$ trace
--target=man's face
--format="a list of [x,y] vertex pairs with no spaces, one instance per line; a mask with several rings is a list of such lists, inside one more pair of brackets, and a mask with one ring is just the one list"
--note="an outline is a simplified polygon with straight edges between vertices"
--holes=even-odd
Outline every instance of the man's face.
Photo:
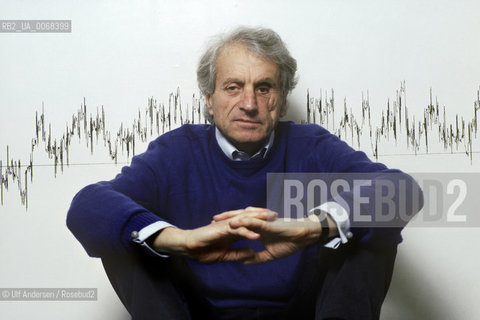
[[209,112],[214,118],[215,124],[225,137],[239,150],[252,154],[256,152],[264,144],[277,123],[280,117],[284,115],[283,108],[285,101],[280,89],[280,70],[274,62],[257,56],[240,44],[233,44],[222,49],[217,58],[216,65],[217,70],[214,93],[206,98]]

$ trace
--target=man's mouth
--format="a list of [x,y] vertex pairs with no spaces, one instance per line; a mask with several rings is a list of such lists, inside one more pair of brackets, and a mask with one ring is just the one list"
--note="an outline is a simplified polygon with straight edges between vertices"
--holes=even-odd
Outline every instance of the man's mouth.
[[245,123],[259,124],[262,122],[250,119],[238,118],[240,119],[235,119],[234,121]]
[[261,122],[250,119],[245,119],[241,118],[239,119],[235,119],[234,122],[235,122],[240,126],[244,128],[255,128],[261,124]]

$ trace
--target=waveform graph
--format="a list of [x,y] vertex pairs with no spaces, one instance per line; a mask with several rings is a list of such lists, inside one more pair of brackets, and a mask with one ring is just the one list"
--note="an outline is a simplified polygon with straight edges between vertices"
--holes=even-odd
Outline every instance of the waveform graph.
[[405,82],[402,82],[393,99],[388,99],[383,106],[371,106],[368,92],[362,94],[361,102],[353,108],[347,104],[346,99],[338,103],[335,99],[334,90],[322,92],[317,96],[312,96],[308,91],[306,110],[307,118],[306,122],[322,125],[341,138],[347,141],[354,147],[362,150],[376,159],[395,156],[431,156],[462,155],[468,157],[472,165],[474,156],[480,153],[479,135],[480,95],[480,88],[477,92],[470,108],[470,113],[460,114],[449,108],[439,103],[438,98],[433,96],[432,88],[430,88],[426,106],[407,104],[407,94]]
[[50,170],[54,179],[68,168],[77,167],[90,168],[98,166],[127,165],[134,154],[144,151],[148,142],[157,136],[187,123],[206,123],[203,113],[203,99],[192,95],[191,102],[182,104],[179,90],[169,95],[166,103],[159,103],[153,98],[149,98],[147,105],[143,110],[139,109],[137,115],[130,121],[121,122],[117,129],[109,129],[106,124],[108,120],[103,106],[94,108],[93,112],[89,110],[86,99],[83,100],[77,111],[72,114],[71,120],[66,122],[65,128],[54,129],[47,118],[44,104],[40,111],[36,111],[34,118],[34,132],[30,143],[25,143],[29,150],[29,161],[24,161],[20,158],[11,157],[10,145],[5,146],[6,152],[5,160],[0,160],[0,171],[1,175],[0,192],[1,205],[4,205],[7,192],[13,188],[17,189],[21,204],[27,209],[29,205],[29,186],[36,181],[34,177],[40,169]]
[[[89,177],[88,182],[112,178],[122,165],[127,165],[134,155],[144,151],[151,140],[160,135],[184,124],[203,124],[208,123],[204,116],[205,98],[193,94],[186,102],[178,90],[161,102],[153,98],[148,98],[146,105],[138,110],[130,119],[123,119],[118,125],[112,124],[114,115],[104,106],[90,106],[86,97],[63,124],[52,124],[46,111],[48,105],[42,104],[40,109],[32,113],[32,134],[30,139],[20,144],[28,152],[18,157],[10,144],[3,146],[6,155],[0,159],[0,208],[11,202],[18,202],[26,209],[30,207],[33,188],[44,189],[53,183],[59,183],[66,171],[75,172],[79,175],[70,177],[75,186],[79,180]],[[306,118],[302,122],[320,124],[355,148],[363,151],[375,159],[385,160],[391,157],[416,159],[427,156],[460,156],[472,165],[475,157],[480,151],[479,137],[480,89],[476,92],[469,114],[458,114],[447,106],[441,105],[431,89],[426,92],[425,105],[408,105],[406,84],[402,82],[392,98],[388,99],[383,105],[371,105],[368,91],[362,94],[361,101],[337,101],[334,89],[322,91],[317,95],[306,92]],[[78,184],[77,190],[81,187],[86,184]],[[73,196],[69,193],[66,198]]]

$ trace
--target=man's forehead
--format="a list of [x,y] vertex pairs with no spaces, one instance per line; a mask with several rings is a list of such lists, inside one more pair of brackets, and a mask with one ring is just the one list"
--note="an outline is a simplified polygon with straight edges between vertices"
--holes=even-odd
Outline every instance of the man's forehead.
[[[270,78],[274,79],[279,77],[279,68],[277,64],[271,60],[257,54],[245,45],[240,43],[236,43],[232,44],[227,44],[221,48],[216,60],[217,75],[222,72],[225,77],[225,73],[234,72],[236,67],[248,67],[254,64],[262,67],[262,71],[271,73]],[[263,76],[261,77],[265,78],[267,77]]]
[[240,42],[236,43],[232,43],[226,44],[222,47],[219,49],[219,53],[217,57],[217,61],[220,59],[224,59],[232,56],[232,54],[243,55],[247,56],[250,55],[260,60],[262,60],[266,62],[267,63],[274,63],[272,60],[260,55],[257,53],[247,45]]

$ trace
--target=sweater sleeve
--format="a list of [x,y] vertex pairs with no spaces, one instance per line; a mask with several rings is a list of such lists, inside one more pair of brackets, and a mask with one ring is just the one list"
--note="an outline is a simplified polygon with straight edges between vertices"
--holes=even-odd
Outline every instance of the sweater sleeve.
[[423,194],[417,182],[410,176],[399,170],[387,168],[384,164],[371,161],[364,152],[354,150],[346,143],[322,128],[320,133],[316,140],[315,156],[316,160],[321,163],[322,171],[331,173],[329,180],[342,180],[347,182],[348,188],[338,188],[339,192],[328,201],[337,201],[348,213],[352,232],[355,238],[362,242],[373,246],[396,245],[402,241],[400,231],[423,206]]
[[[157,176],[156,172],[150,164],[156,159],[157,166],[162,166],[157,162],[161,155],[159,141],[150,142],[147,152],[133,158],[130,166],[122,168],[121,172],[113,180],[99,182],[88,186],[79,191],[74,198],[67,214],[67,226],[82,245],[90,256],[100,257],[106,254],[119,253],[134,249],[135,244],[131,241],[131,235],[133,231],[138,231],[147,226],[158,221],[162,221],[158,214],[159,185],[166,178]],[[168,168],[164,168],[164,172],[168,172]]]

